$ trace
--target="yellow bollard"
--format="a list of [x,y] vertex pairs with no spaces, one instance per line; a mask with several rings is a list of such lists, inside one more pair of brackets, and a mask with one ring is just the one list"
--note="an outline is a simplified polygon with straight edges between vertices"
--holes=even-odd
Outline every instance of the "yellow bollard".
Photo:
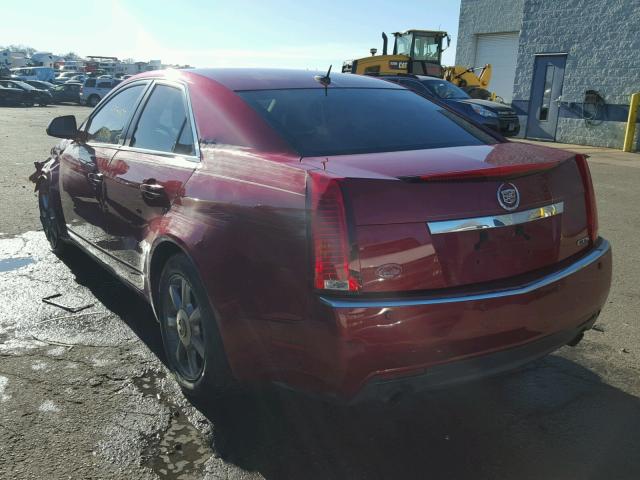
[[631,152],[634,138],[636,122],[637,116],[638,106],[640,102],[640,93],[635,93],[631,95],[631,99],[629,108],[629,112],[627,124],[625,132],[625,137],[623,147],[623,152]]

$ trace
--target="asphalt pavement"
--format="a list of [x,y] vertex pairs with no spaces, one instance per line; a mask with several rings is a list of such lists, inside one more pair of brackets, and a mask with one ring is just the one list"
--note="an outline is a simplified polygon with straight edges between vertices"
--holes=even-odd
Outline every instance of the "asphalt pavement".
[[166,367],[157,325],[148,306],[82,252],[72,247],[61,260],[50,253],[39,224],[35,194],[27,180],[35,160],[44,160],[55,141],[43,132],[51,117],[70,113],[84,119],[90,109],[76,106],[0,108],[0,375],[0,479],[141,479],[390,479],[456,478],[489,479],[640,479],[640,238],[640,155],[578,147],[590,155],[600,217],[600,231],[614,246],[614,277],[609,301],[595,327],[576,348],[569,347],[512,373],[467,385],[405,398],[392,405],[370,405],[353,408],[330,406],[276,390],[241,394],[222,402],[213,400],[194,406],[181,392]]

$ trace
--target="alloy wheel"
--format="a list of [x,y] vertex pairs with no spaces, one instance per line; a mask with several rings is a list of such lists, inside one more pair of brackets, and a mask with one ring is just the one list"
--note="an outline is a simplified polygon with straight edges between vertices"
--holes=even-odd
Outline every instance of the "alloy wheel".
[[168,283],[168,290],[164,301],[165,307],[165,327],[167,338],[167,350],[172,359],[176,369],[181,376],[190,381],[196,381],[202,374],[205,363],[205,345],[201,310],[189,281],[183,276],[177,273],[172,275]]

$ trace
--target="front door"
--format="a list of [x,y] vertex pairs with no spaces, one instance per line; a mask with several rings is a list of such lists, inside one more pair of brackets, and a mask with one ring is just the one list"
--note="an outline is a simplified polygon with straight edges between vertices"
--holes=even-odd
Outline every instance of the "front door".
[[138,101],[147,85],[140,83],[124,89],[115,95],[90,117],[83,129],[85,139],[81,141],[77,140],[70,142],[60,157],[61,201],[65,220],[69,231],[84,240],[99,247],[108,240],[109,220],[109,212],[105,202],[105,188],[104,179],[112,158],[124,140],[125,129]]
[[171,208],[180,208],[180,199],[183,194],[183,187],[199,163],[198,151],[193,130],[193,123],[183,85],[157,80],[144,100],[142,107],[134,119],[125,144],[112,159],[105,180],[107,196],[106,201],[109,210],[115,214],[118,224],[114,231],[118,232],[109,246],[109,254],[136,271],[141,280],[147,254],[155,237],[162,228],[162,218]]
[[526,138],[554,141],[555,137],[563,84],[566,55],[537,55],[535,59],[534,72],[531,91],[531,98],[528,115]]

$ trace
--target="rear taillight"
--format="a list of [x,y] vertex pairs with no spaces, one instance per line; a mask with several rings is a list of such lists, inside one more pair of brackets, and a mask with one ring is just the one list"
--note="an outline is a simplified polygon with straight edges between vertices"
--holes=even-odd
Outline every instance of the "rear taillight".
[[350,268],[350,254],[346,215],[343,196],[338,179],[311,174],[310,178],[311,200],[311,227],[314,261],[314,285],[316,289],[352,292],[358,291],[359,283],[352,274]]
[[585,195],[585,201],[588,224],[588,232],[592,245],[598,237],[598,221],[596,201],[592,180],[588,164],[586,155],[577,154],[575,158],[582,179]]

